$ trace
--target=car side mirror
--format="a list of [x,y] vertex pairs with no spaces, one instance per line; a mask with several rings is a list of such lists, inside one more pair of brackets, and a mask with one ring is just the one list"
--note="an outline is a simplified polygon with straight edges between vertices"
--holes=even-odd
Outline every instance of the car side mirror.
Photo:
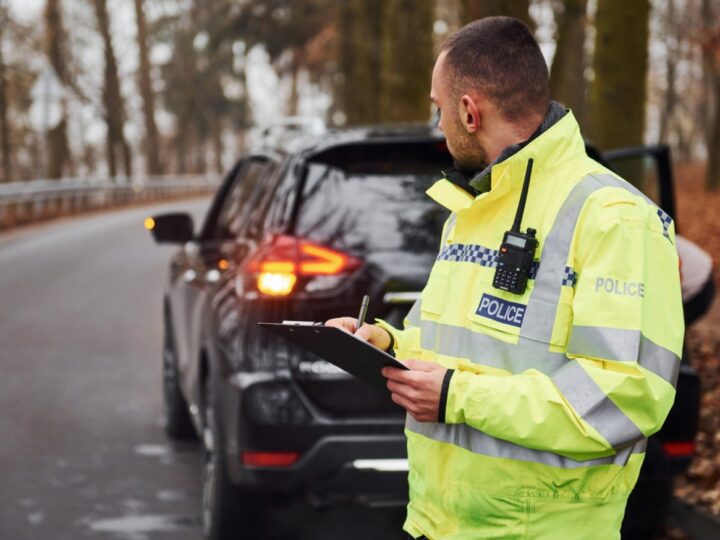
[[188,213],[168,213],[147,218],[145,222],[145,226],[151,233],[156,243],[183,244],[193,239],[194,226],[192,218]]

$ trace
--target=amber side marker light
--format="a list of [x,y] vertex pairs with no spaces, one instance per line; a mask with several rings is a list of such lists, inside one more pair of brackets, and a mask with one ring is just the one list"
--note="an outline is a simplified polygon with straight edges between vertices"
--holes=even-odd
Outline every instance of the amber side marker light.
[[155,224],[155,220],[151,217],[147,217],[144,221],[144,226],[147,230],[151,230],[154,228]]

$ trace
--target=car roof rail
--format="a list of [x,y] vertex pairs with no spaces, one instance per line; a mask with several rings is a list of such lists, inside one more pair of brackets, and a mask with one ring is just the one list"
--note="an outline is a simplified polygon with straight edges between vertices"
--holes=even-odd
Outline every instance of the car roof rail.
[[293,138],[299,135],[321,135],[327,131],[326,125],[322,119],[317,117],[303,116],[290,116],[278,120],[263,126],[259,127],[259,137],[263,144],[276,145],[285,142],[288,138]]

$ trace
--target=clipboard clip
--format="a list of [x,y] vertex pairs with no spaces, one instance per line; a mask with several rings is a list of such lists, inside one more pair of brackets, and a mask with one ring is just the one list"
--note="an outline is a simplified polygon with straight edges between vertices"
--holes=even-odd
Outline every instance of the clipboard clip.
[[303,321],[287,320],[283,320],[282,324],[284,325],[291,326],[324,326],[324,322]]

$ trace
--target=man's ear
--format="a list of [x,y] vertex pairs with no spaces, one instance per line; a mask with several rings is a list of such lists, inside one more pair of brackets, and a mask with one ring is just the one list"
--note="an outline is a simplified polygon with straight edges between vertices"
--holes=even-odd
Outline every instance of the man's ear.
[[461,97],[460,104],[460,115],[462,123],[468,133],[475,133],[480,129],[481,116],[479,104],[470,96],[466,94]]

